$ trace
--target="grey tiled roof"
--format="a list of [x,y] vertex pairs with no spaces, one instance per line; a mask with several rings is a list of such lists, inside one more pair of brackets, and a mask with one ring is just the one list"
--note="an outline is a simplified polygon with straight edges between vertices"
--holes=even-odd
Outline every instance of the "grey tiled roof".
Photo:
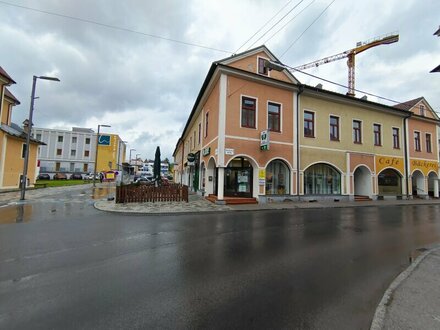
[[5,96],[9,98],[17,105],[21,104],[20,103],[20,102],[6,87],[5,89]]
[[[1,124],[0,129],[1,130],[8,134],[12,136],[14,136],[20,139],[26,140],[26,134],[23,129],[22,129],[17,125],[13,123],[12,122],[11,126],[5,124]],[[42,145],[46,145],[45,143],[36,139],[31,137],[29,141]]]
[[14,84],[16,83],[8,74],[0,65],[0,75],[4,77],[5,78],[10,81],[10,83]]

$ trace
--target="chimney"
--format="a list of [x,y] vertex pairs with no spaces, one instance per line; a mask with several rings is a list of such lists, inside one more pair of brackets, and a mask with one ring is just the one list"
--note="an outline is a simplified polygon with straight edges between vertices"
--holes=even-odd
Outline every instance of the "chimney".
[[23,122],[23,129],[26,134],[28,133],[29,127],[29,120],[27,119],[26,118]]

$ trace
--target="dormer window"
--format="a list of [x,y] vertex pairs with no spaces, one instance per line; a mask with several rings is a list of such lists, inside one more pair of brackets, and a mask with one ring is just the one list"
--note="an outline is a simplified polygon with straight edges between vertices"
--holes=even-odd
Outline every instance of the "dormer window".
[[425,109],[424,105],[420,105],[419,109],[420,107],[420,114],[421,116],[425,116]]
[[265,61],[267,61],[267,59],[259,57],[258,58],[258,74],[266,75],[267,77],[268,73],[268,69],[269,68],[265,67]]

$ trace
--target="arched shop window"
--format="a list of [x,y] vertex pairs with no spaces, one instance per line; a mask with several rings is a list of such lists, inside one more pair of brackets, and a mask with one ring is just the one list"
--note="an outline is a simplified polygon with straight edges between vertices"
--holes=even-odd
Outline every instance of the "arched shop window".
[[331,166],[326,164],[315,164],[308,168],[304,173],[304,189],[306,195],[337,195],[341,194],[341,177],[340,173]]
[[401,176],[398,172],[392,169],[386,169],[379,173],[378,177],[379,195],[400,195],[402,192]]
[[266,195],[282,195],[290,193],[290,189],[289,185],[290,181],[290,172],[287,166],[283,161],[278,160],[274,160],[269,163],[266,169]]

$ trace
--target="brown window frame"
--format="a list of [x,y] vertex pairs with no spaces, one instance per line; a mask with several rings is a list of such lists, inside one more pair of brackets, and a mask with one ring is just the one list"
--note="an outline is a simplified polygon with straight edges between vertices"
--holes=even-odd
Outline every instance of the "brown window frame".
[[[315,136],[315,129],[314,131],[315,125],[315,113],[310,111],[304,111],[303,116],[303,131],[304,137],[314,138]],[[306,114],[310,114],[312,117],[312,119],[306,119]],[[306,125],[307,123],[307,126],[311,126],[311,128],[308,127],[307,129],[310,130],[310,133],[306,133]]]
[[205,128],[204,137],[206,138],[208,135],[209,119],[209,113],[208,111],[205,115]]
[[268,76],[269,75],[269,71],[267,67],[265,67],[265,61],[267,61],[267,59],[260,57],[258,57],[258,74],[264,75]]
[[26,154],[27,145],[28,144],[24,143],[22,145],[22,151],[21,155],[22,159],[24,159]]
[[89,150],[85,150],[84,153],[84,157],[90,157],[90,151]]
[[198,128],[198,143],[200,146],[201,140],[201,123],[199,123]]
[[[281,104],[276,103],[272,102],[268,102],[268,108],[267,106],[268,114],[268,130],[270,131],[277,132],[281,132]],[[270,109],[271,106],[273,106],[277,108],[278,112],[271,112]],[[271,124],[273,123],[276,122],[278,127],[278,129],[274,129]]]
[[[340,137],[339,130],[340,127],[339,122],[340,117],[334,116],[331,115],[329,119],[330,131],[330,140],[333,141],[340,141]],[[336,119],[336,125],[334,124],[332,124],[332,119]],[[336,132],[336,135],[332,134]]]
[[[374,141],[374,145],[377,146],[382,146],[381,135],[381,124],[373,124],[373,129]],[[378,130],[375,129],[378,128]]]
[[400,132],[399,128],[395,127],[392,128],[393,142],[393,148],[396,149],[400,149]]
[[[353,132],[353,143],[358,144],[362,144],[362,122],[359,120],[353,120],[352,124]],[[359,124],[359,127],[354,127],[355,122],[357,124]],[[359,137],[359,141],[358,139]]]
[[[256,113],[257,115],[256,107],[257,101],[255,98],[244,96],[242,96],[241,101],[241,127],[246,128],[250,128],[255,129],[256,127]],[[246,100],[254,102],[253,106],[244,105]],[[253,124],[250,120],[251,116],[249,115],[252,111],[253,113]]]
[[415,151],[419,152],[421,151],[421,147],[420,132],[416,131],[414,131],[414,147]]
[[62,149],[61,148],[57,148],[56,151],[56,155],[58,156],[62,156]]
[[[431,153],[432,153],[432,143],[431,134],[429,133],[425,133],[426,152]],[[428,138],[429,136],[429,140]]]
[[424,105],[420,105],[419,107],[420,113],[421,116],[425,116],[425,106]]

